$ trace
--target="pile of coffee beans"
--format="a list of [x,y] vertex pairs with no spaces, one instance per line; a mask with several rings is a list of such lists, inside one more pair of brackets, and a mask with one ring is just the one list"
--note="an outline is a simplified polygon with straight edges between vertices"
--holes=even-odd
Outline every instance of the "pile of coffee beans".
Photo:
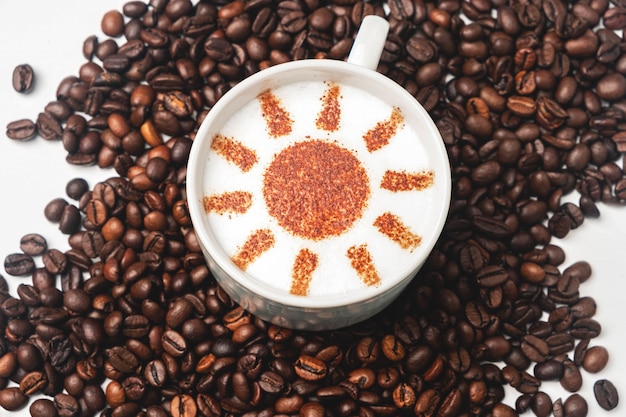
[[[0,283],[0,406],[11,411],[28,405],[30,396],[44,394],[30,404],[31,416],[189,417],[298,415],[303,417],[350,416],[516,416],[529,410],[537,416],[576,417],[587,416],[589,399],[579,396],[584,371],[600,372],[608,362],[608,351],[592,341],[601,331],[593,298],[580,295],[580,286],[592,275],[591,266],[583,260],[564,268],[565,253],[555,242],[600,213],[599,204],[623,204],[626,200],[626,181],[620,160],[626,148],[626,56],[623,52],[626,4],[623,0],[388,0],[243,0],[227,1],[151,0],[131,2],[102,16],[103,37],[91,36],[84,41],[85,64],[59,84],[57,95],[34,120],[25,119],[8,124],[7,136],[18,141],[38,137],[62,142],[69,164],[113,167],[117,175],[95,185],[76,178],[67,183],[67,195],[49,202],[43,214],[68,236],[69,250],[49,248],[44,237],[33,233],[20,240],[20,251],[5,257],[5,271],[10,275],[32,277],[11,295],[3,278]],[[186,162],[196,129],[218,99],[244,77],[284,61],[312,58],[345,59],[364,15],[383,15],[391,24],[379,69],[415,96],[435,120],[449,152],[453,177],[452,205],[444,232],[424,269],[394,304],[374,318],[349,328],[320,333],[297,332],[258,320],[234,303],[209,274],[190,221],[185,198]],[[618,392],[611,382],[602,378],[593,385],[597,401],[606,411],[618,406]],[[559,381],[568,398],[552,398],[541,388],[545,381]],[[507,384],[520,394],[503,402]],[[577,194],[578,205],[562,197]]]

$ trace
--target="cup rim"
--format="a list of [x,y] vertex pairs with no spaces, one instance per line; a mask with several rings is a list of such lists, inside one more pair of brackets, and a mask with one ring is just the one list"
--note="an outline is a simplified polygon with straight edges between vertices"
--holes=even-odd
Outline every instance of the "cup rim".
[[[189,156],[187,170],[187,198],[191,220],[199,242],[212,259],[230,278],[249,291],[261,297],[292,308],[325,309],[337,308],[359,303],[385,293],[413,278],[431,253],[442,232],[449,210],[451,194],[451,176],[449,161],[443,140],[433,120],[418,101],[397,83],[383,74],[356,64],[330,59],[307,59],[279,64],[255,73],[241,81],[224,94],[209,111],[195,135]],[[326,71],[334,71],[359,77],[365,77],[390,89],[396,94],[403,96],[402,100],[411,104],[410,111],[423,120],[428,132],[428,140],[433,142],[433,158],[437,158],[442,166],[449,167],[436,177],[445,195],[435,199],[441,208],[433,220],[432,235],[423,238],[421,245],[422,255],[414,259],[393,279],[384,280],[379,286],[361,288],[355,291],[328,295],[316,295],[298,296],[276,288],[266,283],[237,267],[205,225],[201,217],[206,215],[201,208],[204,164],[202,149],[210,141],[212,125],[234,98],[251,88],[256,91],[255,86],[286,72],[303,70],[316,69]]]

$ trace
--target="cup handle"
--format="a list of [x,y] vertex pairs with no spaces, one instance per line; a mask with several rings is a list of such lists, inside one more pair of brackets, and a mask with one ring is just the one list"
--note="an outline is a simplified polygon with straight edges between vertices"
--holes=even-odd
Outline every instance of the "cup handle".
[[372,70],[376,70],[382,53],[389,29],[389,22],[380,16],[373,15],[369,15],[364,17],[348,57],[347,62],[361,66]]

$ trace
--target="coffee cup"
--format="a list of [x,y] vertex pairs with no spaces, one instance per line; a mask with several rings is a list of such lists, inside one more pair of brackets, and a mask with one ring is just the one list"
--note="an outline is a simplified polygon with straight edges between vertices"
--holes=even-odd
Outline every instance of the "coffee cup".
[[388,21],[376,16],[365,17],[346,61],[311,59],[279,64],[255,73],[232,88],[211,109],[198,130],[191,149],[187,173],[187,197],[192,224],[209,267],[217,282],[234,301],[261,319],[280,326],[305,330],[328,330],[353,325],[385,309],[413,279],[430,254],[442,230],[448,212],[451,189],[450,167],[443,141],[432,119],[416,99],[399,85],[376,70],[388,31]]

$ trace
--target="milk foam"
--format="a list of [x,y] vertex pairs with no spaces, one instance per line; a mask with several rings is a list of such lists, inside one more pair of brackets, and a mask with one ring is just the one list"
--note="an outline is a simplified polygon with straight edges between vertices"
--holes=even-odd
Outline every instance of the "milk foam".
[[[321,108],[321,99],[328,87],[328,83],[313,81],[303,81],[271,89],[294,120],[292,131],[289,135],[276,138],[269,136],[258,99],[251,100],[225,122],[219,134],[239,142],[256,153],[258,162],[246,173],[214,151],[210,151],[206,164],[204,183],[205,196],[235,191],[245,191],[252,194],[252,205],[244,214],[219,214],[211,212],[207,214],[210,227],[226,253],[233,257],[253,231],[270,228],[275,237],[274,246],[249,265],[246,272],[253,277],[281,291],[288,292],[291,285],[294,259],[300,250],[306,248],[318,255],[318,262],[309,287],[309,295],[316,296],[352,292],[365,287],[345,254],[351,246],[366,244],[382,282],[396,279],[425,249],[420,246],[410,252],[377,230],[373,225],[377,217],[386,212],[394,213],[414,233],[424,237],[432,229],[426,221],[435,217],[431,203],[442,189],[438,184],[436,172],[434,185],[423,190],[395,192],[380,188],[381,179],[386,170],[414,173],[432,169],[427,153],[418,135],[419,126],[412,126],[406,118],[404,124],[383,148],[369,153],[362,136],[380,121],[388,120],[392,109],[391,105],[367,92],[354,86],[341,83],[341,121],[338,131],[328,132],[317,129],[315,121]],[[276,155],[291,144],[311,139],[333,142],[351,151],[361,162],[369,177],[370,195],[362,216],[343,234],[316,241],[296,236],[280,227],[273,217],[268,214],[263,194],[263,180],[265,171]]]

